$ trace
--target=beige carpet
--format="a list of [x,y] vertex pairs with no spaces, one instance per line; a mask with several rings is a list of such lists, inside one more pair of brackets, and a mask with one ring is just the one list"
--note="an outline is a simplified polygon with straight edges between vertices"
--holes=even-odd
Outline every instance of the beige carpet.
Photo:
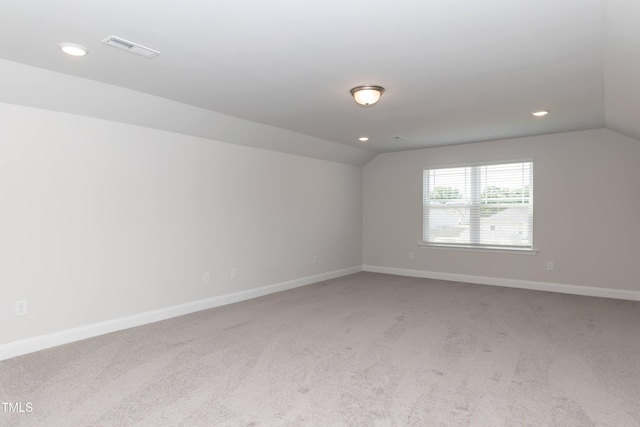
[[0,362],[0,401],[31,403],[33,412],[16,414],[0,411],[0,425],[47,426],[139,425],[144,426],[187,425],[255,426],[260,425],[309,426],[640,426],[640,303],[365,273],[350,276],[252,300],[95,338]]

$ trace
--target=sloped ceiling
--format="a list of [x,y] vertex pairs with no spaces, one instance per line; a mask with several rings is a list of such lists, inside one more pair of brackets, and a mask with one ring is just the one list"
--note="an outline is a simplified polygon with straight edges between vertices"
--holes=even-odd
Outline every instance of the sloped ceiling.
[[640,2],[631,0],[607,0],[605,4],[603,21],[604,31],[604,88],[605,98],[604,102],[605,124],[607,128],[640,140]]
[[[68,0],[4,0],[0,6],[0,70],[6,77],[0,84],[0,101],[94,116],[289,152],[361,164],[375,153],[605,127],[640,139],[640,86],[636,80],[640,72],[640,2],[633,0],[499,0],[397,1],[331,0],[287,1],[230,0],[177,2],[166,0],[112,0],[108,2],[83,2]],[[366,109],[355,105],[348,90],[359,84],[379,84],[387,88],[378,106]],[[101,41],[112,34],[163,52],[156,59],[147,59],[103,45]],[[86,45],[91,52],[84,58],[65,57],[56,46],[63,41]],[[530,112],[543,109],[552,111],[546,118],[533,118]],[[238,129],[256,127],[238,138]],[[359,136],[369,136],[367,143],[358,142]]]

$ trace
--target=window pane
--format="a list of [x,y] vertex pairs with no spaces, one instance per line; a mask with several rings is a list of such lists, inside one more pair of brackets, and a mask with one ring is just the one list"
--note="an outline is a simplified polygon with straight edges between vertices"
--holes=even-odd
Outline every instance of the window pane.
[[510,206],[500,205],[500,207],[490,207],[491,211],[483,218],[481,214],[481,244],[488,245],[532,246],[529,234],[529,208],[525,205],[512,205]]
[[445,205],[437,206],[432,205],[430,210],[429,233],[432,242],[439,243],[449,243],[466,244],[470,243],[469,236],[470,236],[469,229],[470,225],[469,216],[470,208],[461,205],[453,207]]

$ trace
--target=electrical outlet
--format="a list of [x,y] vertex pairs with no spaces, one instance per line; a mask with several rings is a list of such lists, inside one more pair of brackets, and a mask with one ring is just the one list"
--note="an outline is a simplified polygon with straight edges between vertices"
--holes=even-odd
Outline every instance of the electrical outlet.
[[313,256],[312,262],[314,263],[312,264],[317,264],[318,262],[318,258],[317,256]]
[[27,305],[26,301],[17,301],[19,302],[15,302],[15,315],[18,316],[23,316],[27,314]]
[[408,256],[410,260],[414,260],[415,259],[414,254],[413,252],[410,252]]
[[552,271],[554,269],[554,265],[553,261],[547,261],[546,266],[546,267],[548,271]]
[[203,283],[209,283],[210,281],[210,273],[208,272],[204,272],[203,275]]
[[237,277],[237,268],[232,268],[230,274],[231,278],[234,279]]

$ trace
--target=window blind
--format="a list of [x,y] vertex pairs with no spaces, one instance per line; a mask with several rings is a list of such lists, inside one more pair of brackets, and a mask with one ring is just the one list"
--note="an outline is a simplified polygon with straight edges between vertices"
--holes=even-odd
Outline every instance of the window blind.
[[423,242],[427,244],[478,248],[533,249],[533,162],[515,162],[513,163],[489,164],[441,168],[426,168],[423,172]]

